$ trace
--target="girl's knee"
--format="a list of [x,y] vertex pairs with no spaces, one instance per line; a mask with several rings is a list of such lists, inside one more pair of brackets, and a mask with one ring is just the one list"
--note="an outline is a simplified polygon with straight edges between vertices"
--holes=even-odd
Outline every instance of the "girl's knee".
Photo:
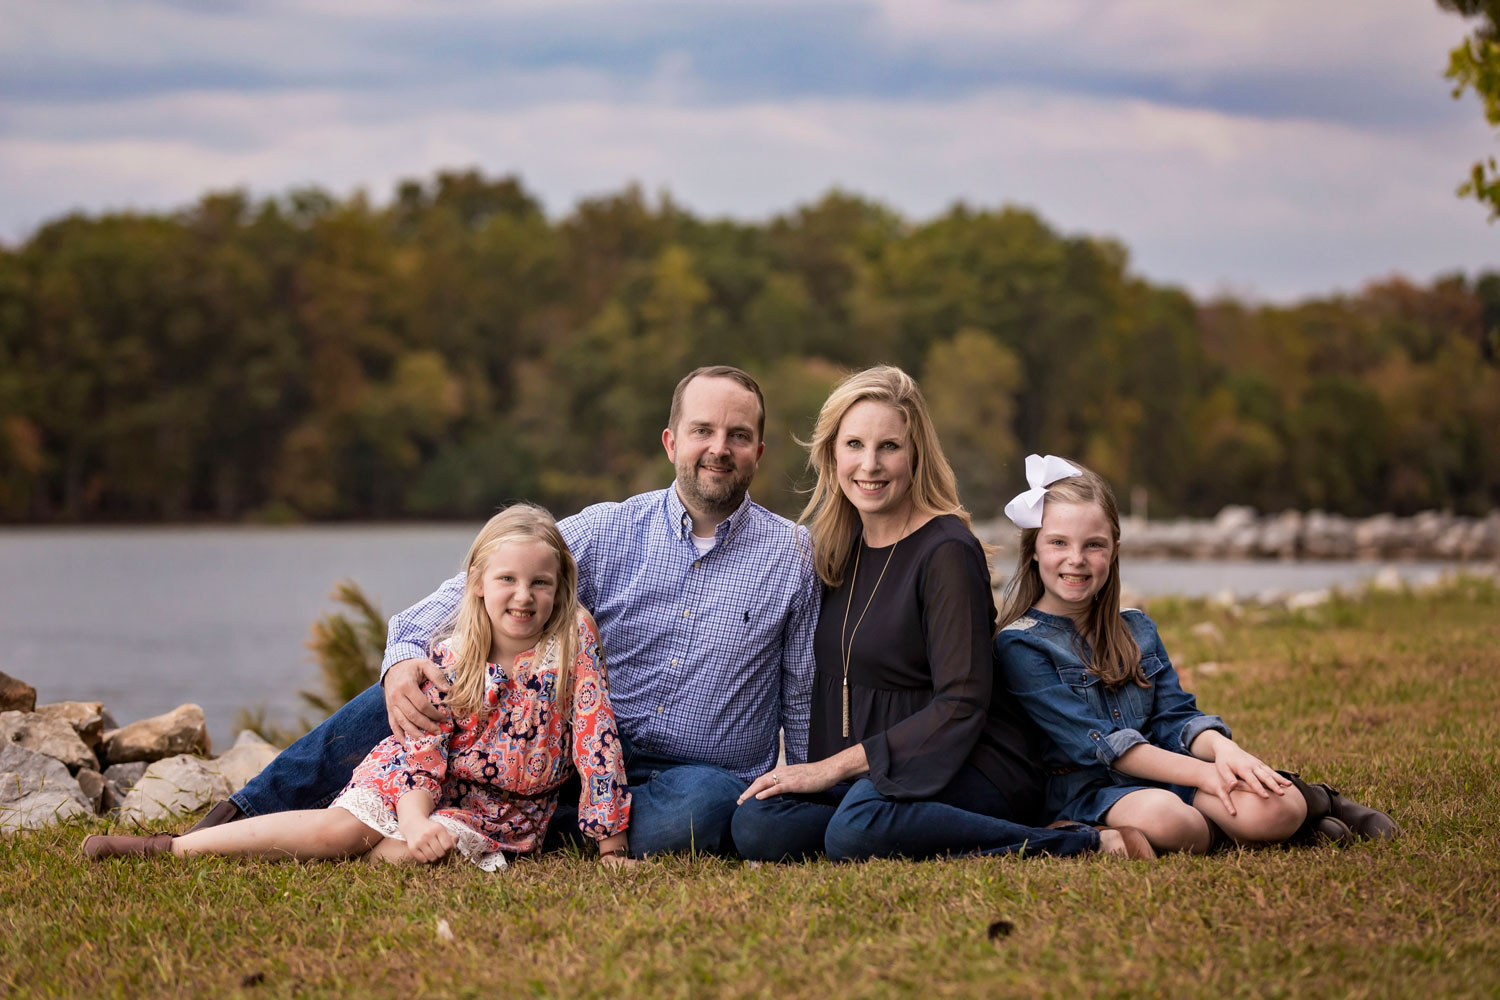
[[1236,840],[1244,842],[1279,842],[1288,839],[1301,827],[1307,812],[1306,801],[1292,788],[1283,795],[1272,795],[1265,799],[1249,793],[1236,793],[1237,816],[1228,823],[1228,831]]
[[1205,816],[1173,792],[1163,789],[1144,789],[1122,797],[1105,817],[1108,826],[1134,826],[1142,831],[1157,851],[1176,851],[1187,850],[1201,853],[1209,847],[1210,833]]
[[324,844],[331,848],[341,848],[354,855],[364,853],[382,840],[382,835],[362,822],[345,809],[335,807],[323,810],[314,830]]

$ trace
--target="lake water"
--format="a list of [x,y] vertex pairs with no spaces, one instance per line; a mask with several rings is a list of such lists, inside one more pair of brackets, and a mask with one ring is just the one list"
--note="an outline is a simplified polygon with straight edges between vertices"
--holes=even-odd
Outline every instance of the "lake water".
[[[121,725],[193,701],[204,708],[215,748],[227,747],[236,710],[263,705],[271,721],[290,726],[302,710],[297,691],[318,686],[318,674],[305,645],[313,622],[338,606],[329,596],[340,580],[353,579],[387,615],[419,600],[456,570],[480,524],[169,528],[0,528],[0,670],[36,686],[39,701],[101,700]],[[1374,575],[1386,564],[1135,560],[1122,566],[1122,581],[1134,594],[1204,596],[1231,590],[1248,597],[1270,589],[1303,590],[1350,584]],[[1443,563],[1397,563],[1404,577],[1415,580],[1449,568]]]

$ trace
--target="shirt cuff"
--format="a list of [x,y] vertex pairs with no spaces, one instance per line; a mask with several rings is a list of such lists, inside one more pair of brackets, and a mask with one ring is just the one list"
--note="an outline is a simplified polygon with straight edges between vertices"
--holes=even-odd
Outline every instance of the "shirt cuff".
[[1201,715],[1192,719],[1185,724],[1182,731],[1181,752],[1187,754],[1191,754],[1191,746],[1198,736],[1209,730],[1217,730],[1227,738],[1232,739],[1231,731],[1222,718],[1215,715]]
[[386,672],[395,664],[413,658],[429,658],[429,651],[419,643],[403,641],[389,643],[386,648],[380,671],[380,679],[382,683]]
[[1142,733],[1135,729],[1122,729],[1102,736],[1097,730],[1091,730],[1089,736],[1094,740],[1097,756],[1104,765],[1112,767],[1118,758],[1134,746],[1148,742]]

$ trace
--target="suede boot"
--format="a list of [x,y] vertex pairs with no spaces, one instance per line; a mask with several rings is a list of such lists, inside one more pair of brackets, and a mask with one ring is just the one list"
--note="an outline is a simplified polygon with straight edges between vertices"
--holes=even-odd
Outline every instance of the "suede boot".
[[158,834],[147,836],[118,835],[114,836],[95,835],[85,838],[81,851],[86,859],[97,861],[114,857],[149,857],[165,853],[170,854],[174,836],[170,834]]
[[1400,835],[1400,827],[1389,815],[1362,805],[1342,796],[1337,790],[1324,783],[1309,784],[1295,772],[1277,771],[1288,778],[1303,796],[1307,804],[1307,816],[1302,825],[1288,841],[1304,843],[1323,837],[1338,843],[1349,843],[1356,839],[1390,839]]
[[216,804],[192,827],[186,832],[190,833],[216,826],[243,818],[244,814],[232,800],[224,800]]

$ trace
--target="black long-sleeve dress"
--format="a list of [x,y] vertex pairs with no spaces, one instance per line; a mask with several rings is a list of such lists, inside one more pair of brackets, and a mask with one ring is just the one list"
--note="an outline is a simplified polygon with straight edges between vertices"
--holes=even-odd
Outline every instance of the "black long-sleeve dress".
[[[857,579],[853,574],[854,552],[841,587],[825,590],[815,639],[816,671],[810,720],[809,760],[822,760],[858,742],[863,744],[869,764],[868,777],[880,793],[892,799],[931,799],[969,762],[1007,798],[1019,817],[1033,814],[1040,802],[1040,778],[1030,762],[1029,721],[995,678],[992,637],[997,614],[981,545],[957,516],[937,516],[890,548],[861,546]],[[850,737],[842,737],[843,645],[853,636],[849,664]]]

